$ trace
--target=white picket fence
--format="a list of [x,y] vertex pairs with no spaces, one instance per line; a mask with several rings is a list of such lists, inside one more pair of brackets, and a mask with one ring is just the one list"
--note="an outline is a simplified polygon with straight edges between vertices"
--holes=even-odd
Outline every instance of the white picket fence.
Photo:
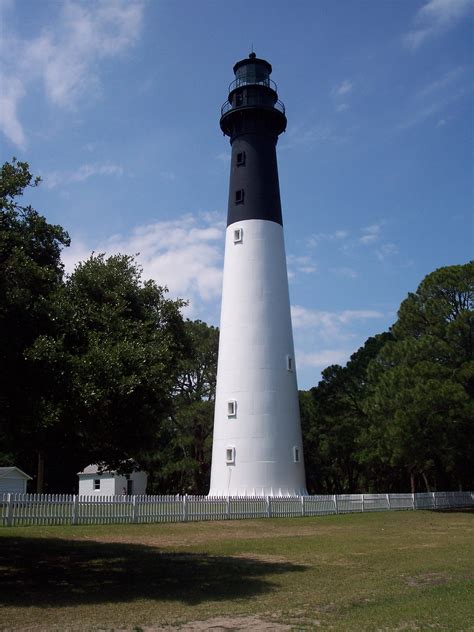
[[0,494],[0,526],[29,525],[65,525],[176,522],[254,518],[291,517],[394,510],[439,509],[474,507],[474,492],[435,492],[416,494],[405,493],[385,494],[319,495],[292,497],[219,497],[175,495],[112,496],[108,497],[94,496],[35,494]]

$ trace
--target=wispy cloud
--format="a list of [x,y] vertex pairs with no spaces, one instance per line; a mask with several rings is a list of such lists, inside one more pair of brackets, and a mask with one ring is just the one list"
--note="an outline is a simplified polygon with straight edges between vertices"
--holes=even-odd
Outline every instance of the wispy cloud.
[[355,321],[384,317],[381,312],[374,310],[343,310],[339,312],[330,312],[310,309],[297,305],[291,307],[292,321],[295,329],[305,329],[309,328],[316,329],[325,338],[340,338],[344,336],[342,328],[350,325]]
[[296,360],[298,368],[310,368],[323,369],[331,365],[337,364],[344,365],[349,358],[352,352],[348,350],[343,350],[326,349],[316,352],[312,352],[296,351]]
[[350,356],[367,337],[366,329],[368,321],[379,321],[387,316],[381,311],[368,309],[344,310],[331,312],[311,309],[298,305],[292,305],[291,310],[295,340],[295,352],[298,368],[312,368],[321,369],[332,364],[345,364]]
[[382,261],[386,260],[389,257],[398,254],[399,250],[397,246],[390,242],[382,244],[376,250],[376,255],[379,260]]
[[360,244],[365,245],[372,244],[380,239],[381,229],[382,228],[381,224],[372,224],[372,225],[365,227],[362,232],[363,232],[362,236],[358,240]]
[[400,130],[405,130],[422,123],[446,110],[448,107],[466,95],[470,89],[465,83],[466,70],[462,67],[456,67],[450,69],[428,83],[419,88],[408,104],[403,119],[396,127]]
[[64,172],[56,171],[43,175],[43,179],[47,188],[52,189],[68,185],[72,183],[77,183],[82,182],[94,176],[122,176],[124,172],[123,166],[109,163],[104,164],[84,164],[74,171]]
[[331,233],[317,233],[313,234],[308,237],[307,242],[308,247],[313,248],[317,247],[321,242],[341,241],[345,239],[349,236],[349,231],[345,230],[337,230]]
[[346,79],[332,89],[331,94],[332,96],[339,97],[344,96],[353,91],[354,83]]
[[331,268],[331,272],[338,276],[346,278],[354,279],[358,277],[358,275],[357,271],[352,268],[345,266],[341,266],[343,267],[339,267]]
[[58,20],[31,40],[24,40],[11,31],[4,37],[1,49],[2,59],[2,86],[8,86],[8,90],[2,89],[0,120],[1,130],[11,142],[22,149],[28,141],[19,116],[19,104],[34,83],[41,83],[48,101],[58,107],[75,108],[82,102],[100,94],[100,71],[99,62],[104,59],[123,55],[137,40],[141,29],[144,3],[140,0],[99,0],[91,5],[71,1],[59,4]]
[[186,215],[172,221],[161,221],[135,227],[129,235],[118,235],[98,243],[87,243],[83,240],[72,240],[72,247],[63,251],[63,261],[68,272],[72,272],[77,262],[88,257],[92,251],[105,253],[109,255],[117,253],[137,254],[137,260],[143,268],[144,278],[154,279],[158,284],[167,286],[172,296],[179,296],[190,301],[190,306],[187,310],[187,315],[204,318],[213,310],[217,315],[222,282],[223,250],[225,225],[220,216],[212,213],[196,216]]
[[302,256],[288,255],[287,260],[288,269],[288,273],[289,277],[294,277],[296,273],[300,273],[309,274],[317,272],[317,267],[312,258],[307,256]]
[[458,24],[461,20],[473,8],[473,0],[430,0],[420,8],[416,14],[413,21],[413,26],[404,37],[404,43],[407,48],[413,51],[417,50],[427,41],[437,36],[441,35]]

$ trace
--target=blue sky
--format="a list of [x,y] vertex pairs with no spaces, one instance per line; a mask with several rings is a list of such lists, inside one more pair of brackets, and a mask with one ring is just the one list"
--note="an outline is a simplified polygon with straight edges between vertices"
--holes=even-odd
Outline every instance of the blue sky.
[[302,389],[317,384],[322,369],[331,363],[344,363],[368,336],[384,331],[394,322],[399,304],[435,268],[469,261],[473,250],[473,0],[361,0],[317,1],[243,0],[239,2],[150,0],[96,1],[0,0],[2,30],[0,116],[2,162],[16,155],[44,180],[28,201],[51,222],[60,224],[70,232],[73,245],[63,253],[67,271],[93,251],[137,253],[145,275],[168,287],[171,294],[191,301],[185,315],[218,325],[219,317],[230,148],[219,129],[220,106],[225,101],[234,63],[253,50],[271,63],[280,98],[287,107],[288,131],[279,140],[278,157],[299,384]]

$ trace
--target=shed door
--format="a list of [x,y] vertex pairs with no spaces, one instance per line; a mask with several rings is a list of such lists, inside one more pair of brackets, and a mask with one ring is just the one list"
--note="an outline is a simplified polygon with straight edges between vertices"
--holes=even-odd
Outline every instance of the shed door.
[[133,493],[133,480],[129,479],[127,481],[127,493],[128,495],[132,495]]

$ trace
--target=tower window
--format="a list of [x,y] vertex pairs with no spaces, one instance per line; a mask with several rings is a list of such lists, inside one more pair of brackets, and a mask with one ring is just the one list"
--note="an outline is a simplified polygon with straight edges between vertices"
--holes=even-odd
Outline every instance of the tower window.
[[293,450],[293,454],[294,462],[297,463],[300,461],[300,451],[298,447],[294,445]]
[[242,189],[240,189],[235,192],[235,203],[238,204],[243,204],[244,202],[244,190]]
[[293,359],[290,355],[286,356],[286,362],[287,370],[289,371],[293,371]]
[[246,155],[244,151],[240,152],[238,152],[236,156],[236,164],[237,166],[241,166],[245,165],[246,159]]
[[240,228],[234,230],[233,239],[234,243],[240,243],[242,242],[243,234],[243,230]]
[[234,417],[236,416],[237,408],[237,401],[235,400],[229,400],[227,404],[227,413],[228,417]]
[[236,106],[241,106],[243,103],[243,96],[241,93],[237,93],[239,94],[236,94],[235,103],[236,101]]
[[93,486],[94,490],[99,490],[100,488],[100,483],[101,483],[100,479],[94,479],[94,483]]
[[229,464],[235,464],[235,447],[227,447],[226,450],[226,463]]

